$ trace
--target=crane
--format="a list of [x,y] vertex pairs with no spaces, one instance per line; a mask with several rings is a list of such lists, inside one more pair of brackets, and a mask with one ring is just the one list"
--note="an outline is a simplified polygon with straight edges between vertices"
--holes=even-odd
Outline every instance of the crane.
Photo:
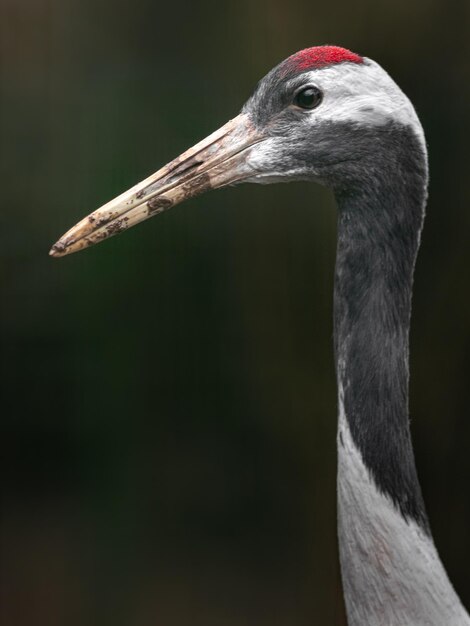
[[317,46],[297,52],[272,69],[260,82],[238,116],[143,181],[83,219],[53,246],[50,253],[55,258],[86,248],[207,190],[247,182],[264,184],[297,180],[315,181],[332,189],[338,208],[338,232],[334,294],[334,345],[338,393],[337,472],[338,537],[343,587],[349,626],[470,626],[470,618],[452,587],[434,544],[415,466],[408,416],[409,336],[413,274],[425,212],[428,176],[427,153],[423,130],[412,104],[388,74],[374,61],[337,46]]

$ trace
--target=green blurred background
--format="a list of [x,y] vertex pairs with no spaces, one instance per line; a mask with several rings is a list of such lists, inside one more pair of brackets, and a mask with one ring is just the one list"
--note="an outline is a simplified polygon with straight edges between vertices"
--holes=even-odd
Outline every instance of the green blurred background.
[[431,196],[416,277],[412,335],[411,411],[418,468],[438,548],[461,597],[469,606],[468,561],[470,557],[470,425],[468,420],[470,216],[468,205],[468,141],[469,3],[464,0],[375,1],[316,3],[307,0],[215,2],[48,0],[1,0],[1,326],[2,508],[1,531],[1,623],[5,626],[239,626],[344,625],[335,534],[335,432],[336,408],[331,315],[336,218],[332,194],[314,185],[244,186],[204,195],[86,252],[57,261],[47,257],[50,245],[81,217],[135,183],[236,114],[260,77],[287,55],[308,46],[334,42],[376,59],[389,71],[414,102],[425,128],[430,150]]

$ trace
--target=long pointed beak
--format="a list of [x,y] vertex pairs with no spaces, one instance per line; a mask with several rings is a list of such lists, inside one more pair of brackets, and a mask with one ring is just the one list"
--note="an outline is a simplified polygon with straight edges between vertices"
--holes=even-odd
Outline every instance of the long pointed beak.
[[151,176],[93,212],[73,227],[52,246],[49,254],[54,257],[60,257],[90,246],[127,229],[187,199],[200,194],[209,189],[214,189],[237,183],[249,177],[253,172],[247,161],[248,151],[265,138],[255,127],[246,114],[240,114],[222,127],[166,165]]

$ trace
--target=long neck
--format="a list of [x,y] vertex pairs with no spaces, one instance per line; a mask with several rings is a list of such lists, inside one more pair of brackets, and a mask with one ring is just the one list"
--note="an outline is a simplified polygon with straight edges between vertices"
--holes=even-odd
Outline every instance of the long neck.
[[390,150],[406,150],[392,155],[395,168],[375,167],[368,181],[336,192],[339,215],[334,307],[335,329],[335,348],[339,397],[338,452],[338,525],[342,573],[349,626],[407,624],[436,626],[470,624],[467,616],[449,582],[432,541],[416,471],[409,427],[408,406],[408,343],[413,271],[420,238],[426,195],[426,157],[415,136],[410,132],[390,143]]

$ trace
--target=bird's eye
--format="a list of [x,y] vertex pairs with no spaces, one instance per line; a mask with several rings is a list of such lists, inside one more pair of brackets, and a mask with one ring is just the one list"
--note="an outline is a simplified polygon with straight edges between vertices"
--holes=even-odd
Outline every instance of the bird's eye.
[[306,109],[312,109],[319,105],[322,99],[323,94],[316,86],[310,86],[303,89],[296,94],[294,98],[294,104],[301,108]]

